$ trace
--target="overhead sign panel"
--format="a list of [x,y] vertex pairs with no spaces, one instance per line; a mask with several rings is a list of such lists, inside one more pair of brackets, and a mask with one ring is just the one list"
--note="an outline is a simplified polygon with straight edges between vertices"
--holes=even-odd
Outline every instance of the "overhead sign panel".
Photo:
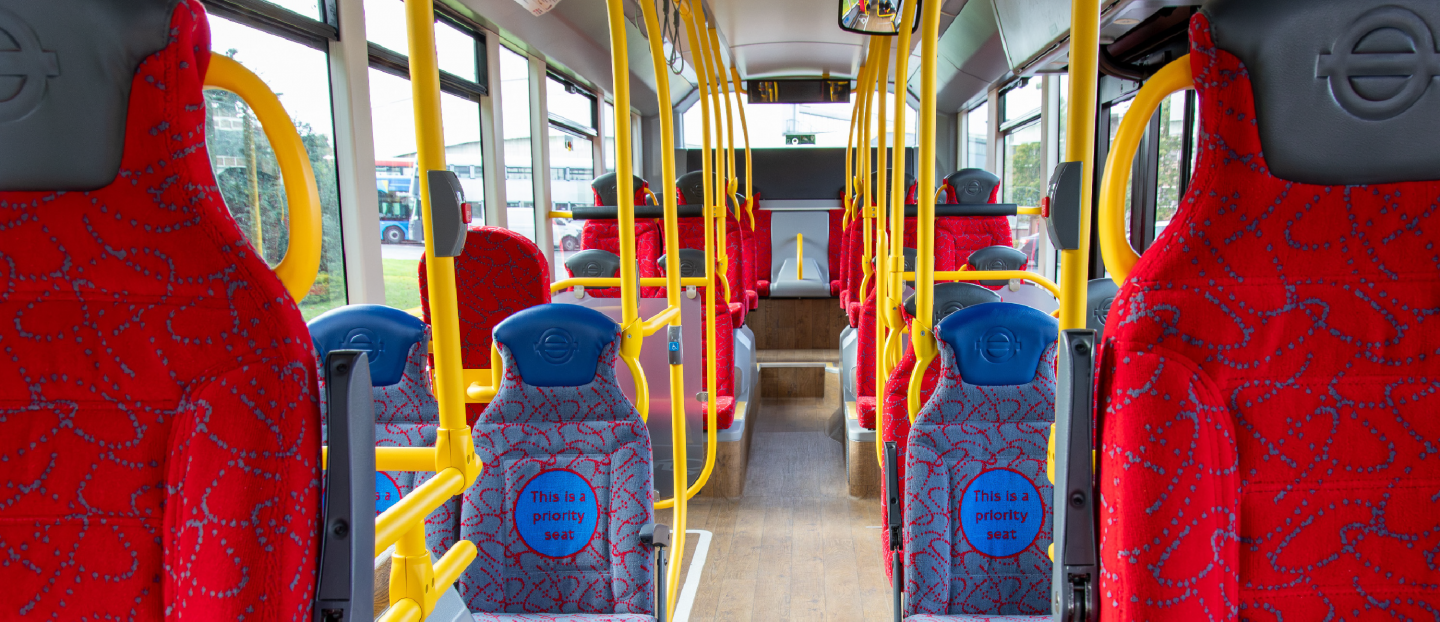
[[849,103],[851,88],[849,80],[818,79],[820,80],[747,80],[748,102],[752,104],[797,104],[820,103]]
[[1013,69],[1018,69],[1050,47],[1069,32],[1071,25],[1071,0],[994,0],[996,18],[1009,65]]

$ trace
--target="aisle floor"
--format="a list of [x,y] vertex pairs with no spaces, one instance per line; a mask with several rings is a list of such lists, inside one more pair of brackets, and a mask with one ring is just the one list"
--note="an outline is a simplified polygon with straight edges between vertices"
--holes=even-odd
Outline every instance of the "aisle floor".
[[[887,620],[891,617],[890,588],[883,571],[879,499],[854,499],[847,496],[843,445],[826,435],[826,424],[840,407],[837,376],[828,374],[826,399],[766,399],[757,420],[744,496],[737,499],[696,498],[690,502],[688,528],[713,533],[689,618],[689,622],[797,620]],[[692,562],[700,537],[688,535],[685,567],[693,573]],[[658,522],[672,524],[669,509],[658,513]]]

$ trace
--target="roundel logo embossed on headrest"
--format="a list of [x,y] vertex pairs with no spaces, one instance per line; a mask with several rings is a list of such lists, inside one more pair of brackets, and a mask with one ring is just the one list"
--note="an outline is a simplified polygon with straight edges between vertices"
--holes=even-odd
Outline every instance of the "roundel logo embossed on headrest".
[[972,180],[964,185],[964,195],[971,197],[976,197],[980,195],[982,191],[981,183],[977,180]]
[[563,365],[569,362],[579,349],[579,345],[569,331],[559,327],[548,329],[540,336],[535,345],[535,351],[543,360],[553,365]]
[[581,269],[582,276],[587,277],[601,277],[602,269],[599,263],[591,261],[593,262],[587,262]]
[[997,258],[987,263],[983,269],[985,271],[1007,271],[1009,268],[1003,259]]
[[694,262],[682,261],[680,273],[683,278],[690,278],[699,276],[699,267]]
[[1022,344],[1016,335],[1008,329],[1003,327],[993,327],[977,342],[976,348],[981,357],[988,362],[997,364],[1005,362],[1015,357],[1020,351]]
[[958,311],[965,309],[967,307],[963,303],[955,301],[951,301],[946,303],[943,307],[939,309],[938,318],[941,319],[945,318]]
[[38,108],[43,98],[49,78],[58,77],[60,73],[57,53],[44,50],[33,28],[17,14],[0,7],[0,45],[5,45],[12,41],[17,49],[0,49],[0,77],[18,77],[23,80],[13,93],[0,92],[0,123],[15,121],[28,115]]
[[1111,296],[1103,299],[1098,303],[1093,311],[1094,317],[1098,324],[1102,325],[1106,323],[1112,306],[1116,296]]
[[1385,121],[1399,116],[1413,107],[1425,94],[1436,76],[1440,76],[1440,54],[1436,50],[1434,33],[1422,17],[1407,9],[1395,6],[1383,6],[1362,15],[1337,39],[1329,53],[1320,53],[1316,67],[1316,78],[1329,78],[1332,95],[1341,107],[1354,116],[1371,121]]
[[342,342],[341,349],[357,350],[366,352],[372,364],[385,350],[384,343],[372,330],[365,328],[357,328],[350,331]]

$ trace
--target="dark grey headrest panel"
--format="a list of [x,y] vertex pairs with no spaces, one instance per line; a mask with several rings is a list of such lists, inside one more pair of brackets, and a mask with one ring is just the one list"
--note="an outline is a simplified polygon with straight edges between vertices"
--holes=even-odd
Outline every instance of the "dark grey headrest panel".
[[122,158],[131,86],[139,64],[162,49],[170,42],[170,23],[178,0],[31,0],[0,3],[0,66],[0,179],[0,191],[95,190],[109,185],[117,176]]
[[[934,290],[933,317],[934,325],[938,325],[941,321],[953,312],[979,304],[1002,301],[996,292],[970,282],[950,282],[936,284]],[[916,313],[916,296],[912,294],[904,303],[905,311],[913,318]]]
[[[916,181],[914,176],[906,171],[904,178],[903,192],[908,193],[911,187],[915,185]],[[872,169],[871,176],[872,196],[878,196],[878,192],[877,185],[879,181],[878,174],[878,170]],[[894,169],[887,169],[887,176],[885,189],[888,196],[895,173]]]
[[1203,5],[1218,47],[1237,56],[1244,63],[1253,83],[1259,132],[1264,155],[1273,175],[1293,182],[1328,185],[1351,185],[1440,180],[1440,149],[1435,149],[1435,137],[1440,135],[1440,64],[1435,27],[1440,27],[1440,4],[1432,0],[1210,0]]
[[1105,327],[1111,307],[1120,289],[1111,278],[1104,278],[1090,281],[1087,286],[1087,304],[1086,327],[1097,332],[1097,342],[1102,339]]
[[[688,249],[681,249],[679,253],[680,261],[680,277],[685,278],[704,277],[705,255],[704,250]],[[663,274],[667,274],[667,256],[663,255],[658,259],[658,264]]]
[[904,270],[907,272],[914,272],[916,268],[916,263],[918,252],[916,248],[903,248],[902,253],[904,260]]
[[[618,174],[611,172],[596,178],[592,183],[592,189],[598,194],[601,206],[618,206]],[[633,176],[632,192],[638,191],[646,186],[646,182],[638,176]]]
[[[1006,246],[990,246],[976,251],[969,256],[968,263],[973,271],[1014,271],[1025,270],[1029,262],[1028,256],[1020,250]],[[1008,281],[1001,280],[980,281],[983,285],[995,286],[1007,285]]]
[[706,198],[705,187],[705,181],[703,171],[696,170],[685,174],[677,178],[676,185],[686,204],[697,204],[704,203]]
[[987,171],[979,169],[963,169],[948,176],[944,181],[953,188],[958,196],[956,204],[969,205],[977,205],[990,203],[990,198],[1001,181],[997,176]]
[[565,265],[574,277],[595,278],[614,278],[619,272],[621,264],[620,258],[616,255],[607,251],[596,249],[591,249],[578,252],[565,261]]

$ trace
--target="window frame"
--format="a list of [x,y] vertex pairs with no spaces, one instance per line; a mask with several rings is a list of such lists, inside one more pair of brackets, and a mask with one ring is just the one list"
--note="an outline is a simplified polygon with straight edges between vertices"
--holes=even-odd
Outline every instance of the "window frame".
[[328,52],[328,43],[339,40],[338,17],[336,0],[318,0],[322,18],[317,20],[264,0],[201,0],[206,10],[213,14],[307,46]]
[[[486,40],[487,35],[479,25],[437,3],[435,7],[436,22],[451,26],[472,37],[474,41],[477,81],[472,81],[439,69],[441,91],[477,102],[490,95]],[[388,49],[368,40],[368,67],[408,80],[410,76],[408,56]],[[329,3],[334,0],[321,0]]]

